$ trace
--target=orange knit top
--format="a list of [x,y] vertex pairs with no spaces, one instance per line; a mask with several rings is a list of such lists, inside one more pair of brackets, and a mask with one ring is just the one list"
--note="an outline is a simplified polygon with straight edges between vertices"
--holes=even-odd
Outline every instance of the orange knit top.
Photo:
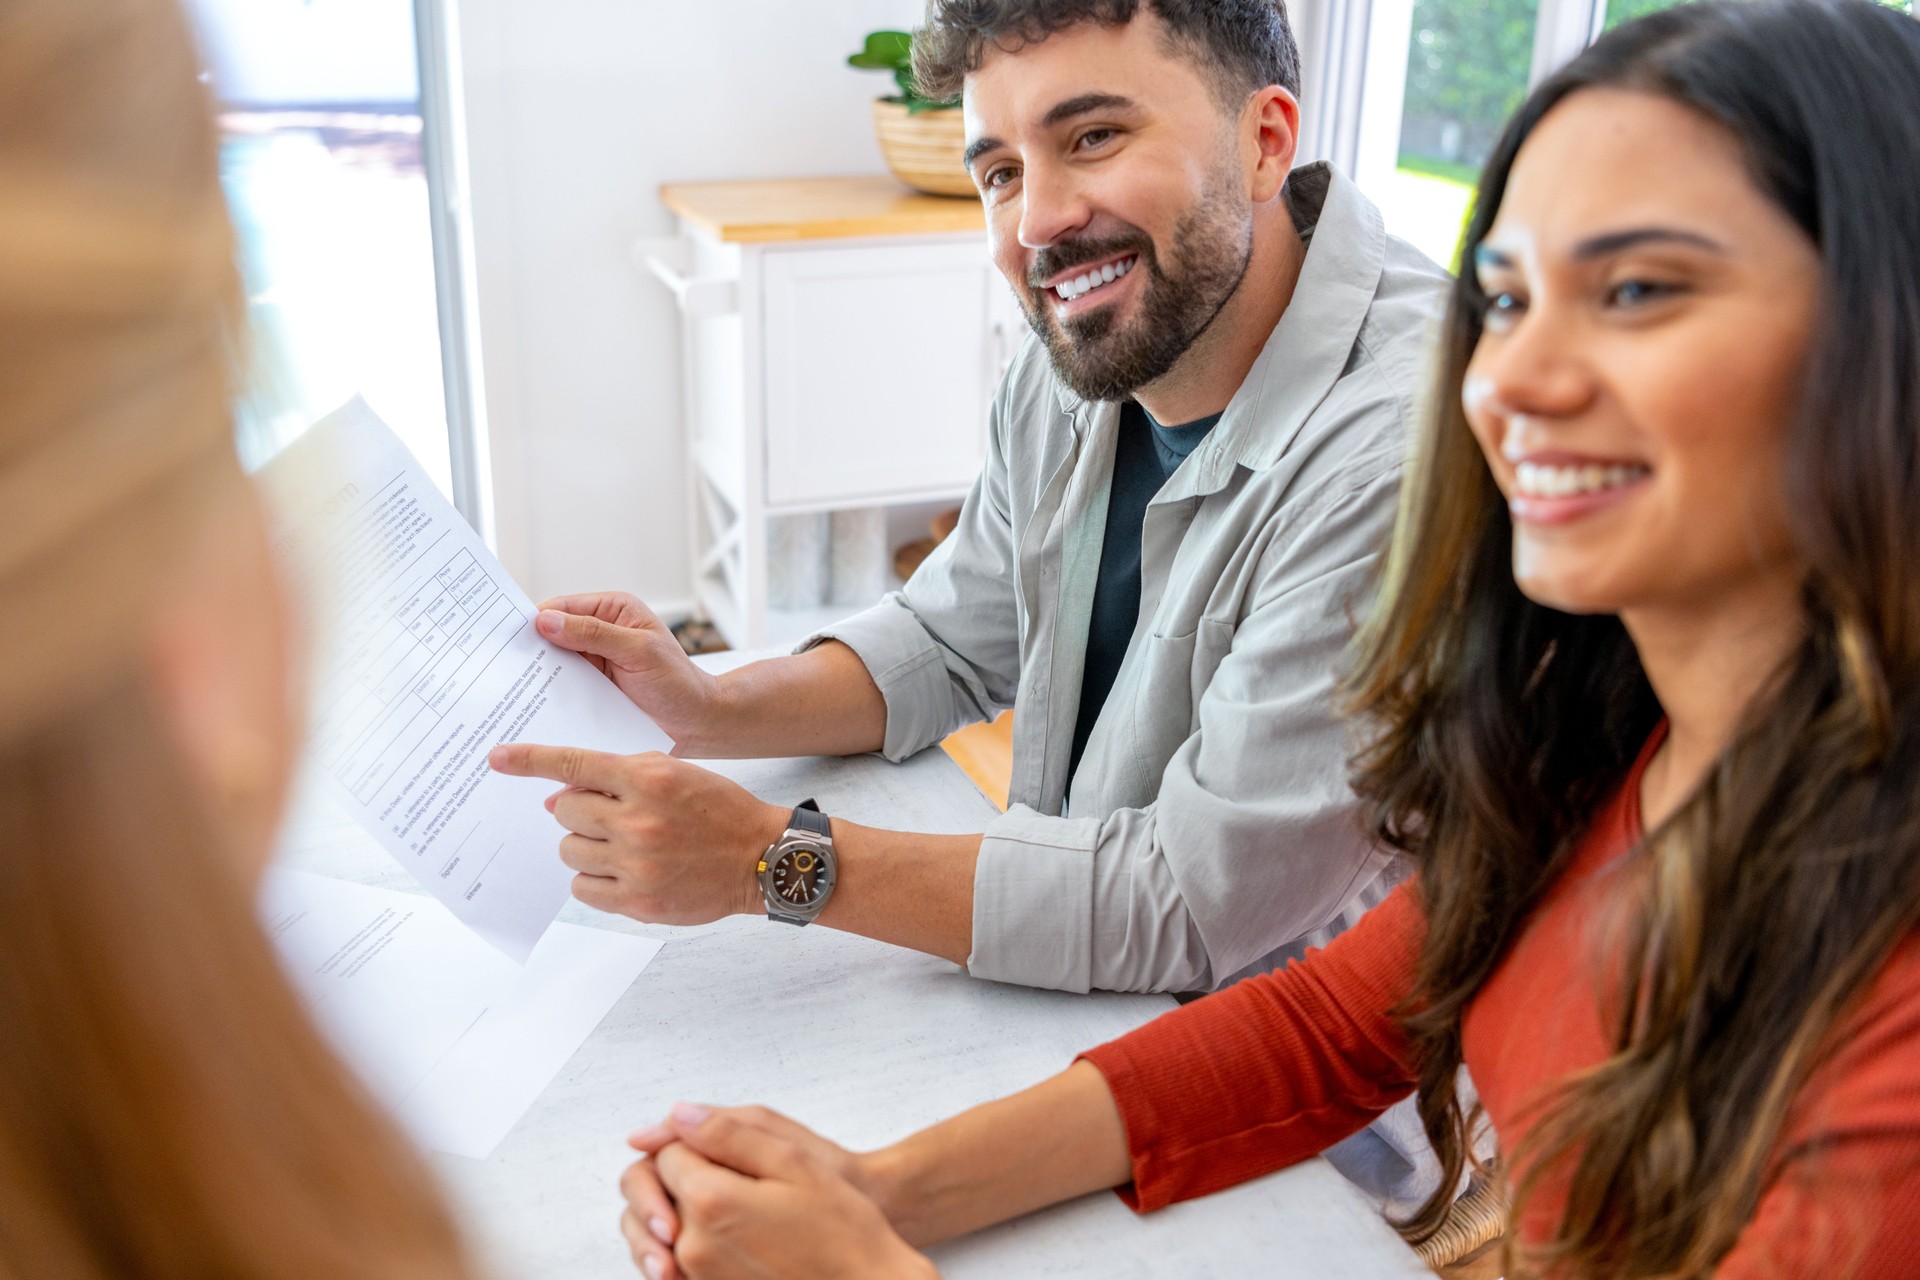
[[[1134,1181],[1121,1195],[1142,1212],[1215,1191],[1301,1160],[1354,1133],[1414,1088],[1418,1065],[1390,1010],[1408,993],[1425,927],[1417,896],[1403,885],[1332,944],[1277,972],[1244,981],[1083,1055],[1103,1073],[1119,1104],[1131,1152]],[[1830,1038],[1831,1051],[1792,1104],[1757,1211],[1716,1275],[1759,1279],[1920,1276],[1920,938],[1907,939]],[[1617,794],[1600,810],[1563,876],[1535,911],[1464,1017],[1462,1049],[1488,1115],[1508,1151],[1525,1135],[1545,1087],[1609,1054],[1595,963],[1624,854],[1641,840],[1640,781],[1655,738]],[[1545,1240],[1556,1228],[1562,1204],[1544,1188],[1517,1226],[1522,1241]]]

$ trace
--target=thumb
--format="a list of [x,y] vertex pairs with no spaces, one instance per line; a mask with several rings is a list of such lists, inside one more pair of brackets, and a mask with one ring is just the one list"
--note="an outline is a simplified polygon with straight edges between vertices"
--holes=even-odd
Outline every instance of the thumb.
[[566,649],[622,662],[636,656],[641,644],[641,634],[635,630],[606,622],[596,617],[574,614],[548,609],[537,612],[534,625],[541,636]]
[[802,1151],[790,1140],[750,1124],[727,1112],[680,1102],[671,1109],[666,1125],[685,1145],[712,1162],[752,1177],[796,1181],[803,1175],[808,1164]]

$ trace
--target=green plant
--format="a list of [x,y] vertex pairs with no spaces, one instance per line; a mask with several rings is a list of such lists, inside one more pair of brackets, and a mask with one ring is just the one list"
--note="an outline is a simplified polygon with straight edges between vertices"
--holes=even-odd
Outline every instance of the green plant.
[[929,99],[919,93],[913,79],[911,67],[911,35],[907,32],[884,30],[871,33],[866,37],[863,50],[848,57],[849,65],[862,69],[885,70],[891,72],[899,91],[883,100],[904,104],[910,114],[953,108],[957,104]]

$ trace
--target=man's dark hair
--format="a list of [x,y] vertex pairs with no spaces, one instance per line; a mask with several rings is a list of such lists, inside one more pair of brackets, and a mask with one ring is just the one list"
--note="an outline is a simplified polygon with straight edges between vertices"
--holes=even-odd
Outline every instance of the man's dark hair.
[[[941,102],[960,98],[966,75],[978,68],[989,46],[1013,51],[1083,22],[1118,28],[1132,21],[1143,6],[1142,0],[929,0],[927,23],[913,35],[913,71],[920,93]],[[1179,50],[1202,64],[1223,104],[1236,108],[1261,88],[1277,84],[1297,97],[1300,91],[1299,53],[1283,0],[1145,0]]]

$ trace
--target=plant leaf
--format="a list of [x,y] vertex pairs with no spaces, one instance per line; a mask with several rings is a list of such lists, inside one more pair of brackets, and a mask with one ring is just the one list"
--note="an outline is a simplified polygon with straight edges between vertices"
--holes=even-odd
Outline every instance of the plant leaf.
[[911,51],[911,35],[900,31],[876,31],[867,36],[862,50],[849,58],[850,65],[864,68],[897,70],[909,66]]

